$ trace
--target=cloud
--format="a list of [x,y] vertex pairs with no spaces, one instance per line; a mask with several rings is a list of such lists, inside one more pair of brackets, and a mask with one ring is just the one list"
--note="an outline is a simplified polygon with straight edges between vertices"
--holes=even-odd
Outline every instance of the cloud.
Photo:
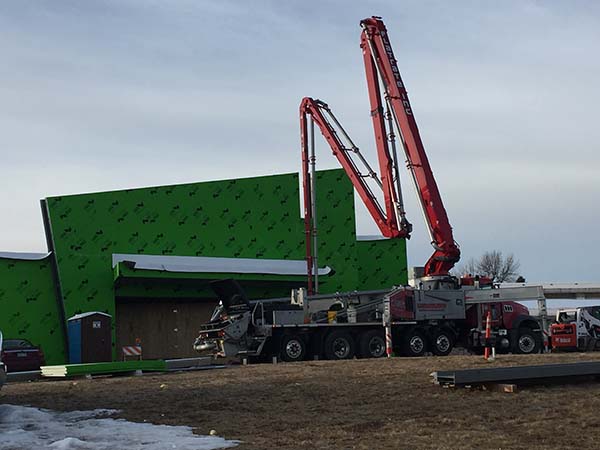
[[[0,198],[0,208],[14,213],[5,219],[0,246],[3,250],[42,250],[46,247],[40,225],[21,226],[40,223],[38,199],[49,195],[297,171],[299,167],[298,104],[304,95],[327,100],[366,155],[375,156],[359,42],[359,19],[376,13],[384,16],[417,119],[451,221],[466,258],[493,248],[515,252],[525,273],[541,279],[594,279],[594,224],[600,220],[600,212],[592,206],[600,196],[596,174],[600,165],[600,131],[595,120],[600,91],[594,87],[600,74],[600,60],[594,56],[600,43],[600,6],[594,2],[510,2],[372,1],[355,4],[339,1],[306,2],[102,1],[0,4],[0,134],[4,190],[12,193]],[[410,183],[404,183],[409,213],[415,225],[414,239],[408,245],[412,265],[425,262],[431,251]],[[319,163],[322,168],[338,167],[324,143],[319,143]],[[358,223],[361,231],[371,233],[377,229],[362,207]]]

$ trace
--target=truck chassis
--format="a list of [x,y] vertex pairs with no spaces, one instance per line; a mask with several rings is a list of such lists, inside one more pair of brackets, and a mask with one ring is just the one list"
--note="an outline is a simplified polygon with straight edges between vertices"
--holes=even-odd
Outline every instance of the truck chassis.
[[[238,284],[231,279],[212,283],[221,301],[209,322],[201,326],[194,347],[197,351],[211,352],[218,357],[243,357],[268,360],[274,357],[287,361],[321,358],[327,359],[378,358],[386,355],[386,327],[390,334],[393,351],[396,355],[421,356],[429,352],[438,356],[448,355],[456,345],[477,352],[487,345],[495,346],[500,352],[532,353],[541,351],[542,333],[538,322],[528,314],[528,309],[512,300],[537,300],[543,293],[539,287],[532,287],[501,289],[441,289],[431,290],[400,287],[391,290],[359,291],[326,295],[307,296],[302,289],[293,292],[291,298],[284,298],[249,301]],[[486,341],[484,324],[487,311],[495,311],[491,341]]]

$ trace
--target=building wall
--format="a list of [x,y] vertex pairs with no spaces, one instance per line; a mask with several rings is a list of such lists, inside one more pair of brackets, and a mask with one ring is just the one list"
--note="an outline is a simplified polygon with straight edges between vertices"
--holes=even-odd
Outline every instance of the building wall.
[[[56,262],[60,296],[67,318],[80,312],[101,311],[116,317],[116,298],[140,299],[215,298],[205,285],[177,281],[138,281],[115,288],[111,258],[113,253],[304,260],[305,255],[304,228],[300,213],[299,179],[297,173],[262,177],[186,184],[97,193],[51,197],[42,201],[47,237]],[[349,290],[385,288],[406,282],[406,252],[404,239],[356,242],[353,187],[342,169],[317,172],[317,206],[319,250],[319,266],[331,266],[336,273],[320,280],[320,293]],[[263,283],[251,285],[249,295],[253,298],[289,296],[290,286],[283,283]],[[113,342],[117,341],[114,327]]]
[[111,257],[113,253],[140,253],[157,255],[206,256],[223,256],[253,258],[283,258],[302,259],[300,243],[303,236],[299,227],[297,185],[291,176],[279,175],[270,177],[188,184],[48,198],[45,202],[49,218],[49,231],[57,261],[62,295],[67,315],[90,310],[99,310],[114,315],[114,291]]
[[[57,262],[61,291],[67,316],[86,311],[97,310],[114,314],[114,290],[111,260],[112,253],[140,253],[158,255],[207,256],[304,260],[304,228],[299,213],[298,174],[286,174],[264,177],[178,185],[47,198],[45,202],[49,219],[49,234]],[[356,241],[352,186],[342,170],[331,170],[318,173],[317,194],[319,237],[319,261],[334,268],[335,274],[323,282],[321,292],[332,292],[386,284],[394,277],[394,285],[403,281],[395,276],[401,274],[406,261],[404,240],[363,242]]]
[[357,241],[357,253],[358,257],[357,268],[361,289],[367,290],[387,288],[393,286],[408,285],[408,279],[406,249],[406,239],[380,239],[382,240],[364,241]]
[[50,256],[40,260],[26,260],[7,258],[0,258],[0,329],[5,339],[12,338],[22,338],[27,339],[43,350],[48,364],[58,364],[65,361],[65,341],[62,318],[58,304],[52,272],[52,262]]

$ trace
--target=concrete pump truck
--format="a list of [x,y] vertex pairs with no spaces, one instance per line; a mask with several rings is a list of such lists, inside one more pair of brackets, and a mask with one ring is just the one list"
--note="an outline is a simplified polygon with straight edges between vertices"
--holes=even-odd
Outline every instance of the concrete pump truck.
[[[461,256],[420,136],[405,86],[400,75],[385,25],[379,16],[361,20],[361,43],[379,166],[379,174],[371,167],[325,102],[307,97],[300,104],[300,120],[305,233],[306,237],[307,289],[294,290],[288,299],[249,300],[233,280],[218,281],[212,284],[221,302],[209,323],[203,325],[193,347],[199,351],[209,351],[218,356],[277,357],[285,361],[297,361],[314,357],[329,359],[384,357],[391,347],[396,355],[421,356],[428,352],[441,356],[449,354],[456,344],[475,351],[492,344],[501,352],[532,353],[541,351],[542,330],[527,308],[516,301],[543,299],[542,287],[498,288],[490,278],[469,276],[458,279],[449,273]],[[356,291],[332,294],[318,294],[317,238],[315,194],[314,124],[316,124],[385,238],[409,238],[413,227],[407,220],[402,195],[396,137],[403,150],[407,167],[416,189],[434,251],[423,267],[411,269],[409,285],[374,291]],[[485,340],[485,319],[491,315],[492,340]],[[383,206],[369,185],[382,190]]]

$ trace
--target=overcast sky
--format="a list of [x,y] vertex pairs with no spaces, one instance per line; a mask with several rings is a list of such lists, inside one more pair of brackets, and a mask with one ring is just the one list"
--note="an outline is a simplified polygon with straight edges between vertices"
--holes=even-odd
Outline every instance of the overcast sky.
[[[0,145],[2,157],[0,251],[44,251],[46,247],[38,199],[55,195],[293,172],[299,169],[298,105],[303,96],[312,96],[328,101],[360,147],[368,153],[374,148],[359,40],[359,19],[373,15],[383,15],[446,208],[465,260],[492,248],[515,254],[528,281],[600,281],[598,258],[600,251],[600,88],[600,3],[593,1],[303,1],[217,1],[47,0],[0,2]],[[416,228],[409,245],[409,265],[422,265],[432,252],[410,184],[405,183],[409,218]],[[359,208],[358,233],[373,234],[377,230],[363,207]],[[319,168],[338,167],[322,140],[319,144]]]

